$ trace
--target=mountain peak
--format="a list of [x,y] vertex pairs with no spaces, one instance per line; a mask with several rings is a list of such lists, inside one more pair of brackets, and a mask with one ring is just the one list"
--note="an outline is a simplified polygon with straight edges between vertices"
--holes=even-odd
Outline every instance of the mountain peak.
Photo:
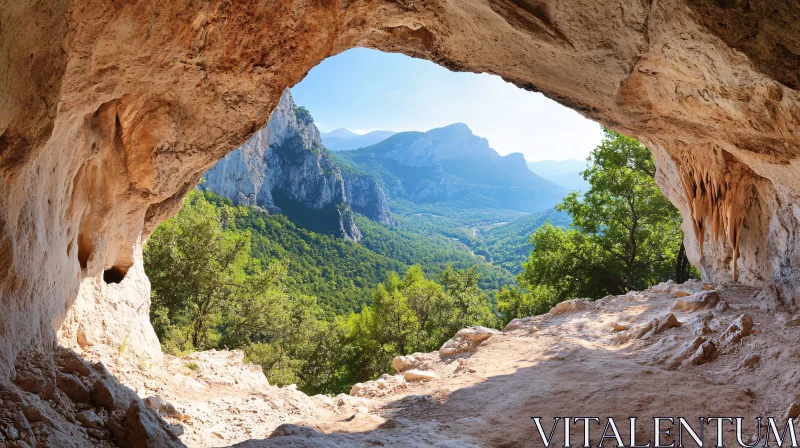
[[323,138],[334,138],[345,139],[355,137],[359,135],[353,132],[346,128],[339,128],[329,132],[322,133]]
[[465,123],[455,123],[442,127],[433,129],[428,131],[427,134],[435,138],[456,138],[475,137],[472,131]]

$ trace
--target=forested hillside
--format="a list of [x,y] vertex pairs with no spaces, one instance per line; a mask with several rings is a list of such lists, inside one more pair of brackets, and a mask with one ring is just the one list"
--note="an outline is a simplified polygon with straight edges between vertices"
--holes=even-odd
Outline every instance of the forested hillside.
[[362,241],[357,243],[327,234],[321,234],[296,225],[283,215],[271,215],[255,207],[234,206],[231,200],[218,196],[209,190],[203,190],[203,194],[208,201],[232,215],[228,223],[230,230],[251,233],[251,256],[265,266],[276,260],[282,261],[288,269],[288,288],[292,291],[316,297],[322,308],[330,314],[345,314],[351,311],[359,311],[371,301],[371,294],[389,272],[403,273],[411,265],[420,265],[425,273],[436,276],[448,266],[460,269],[474,267],[480,276],[479,286],[492,296],[502,285],[515,282],[510,272],[486,262],[484,258],[472,255],[469,248],[460,242],[444,236],[435,229],[425,229],[413,222],[402,220],[393,226],[377,223],[355,213],[355,221],[362,233]]

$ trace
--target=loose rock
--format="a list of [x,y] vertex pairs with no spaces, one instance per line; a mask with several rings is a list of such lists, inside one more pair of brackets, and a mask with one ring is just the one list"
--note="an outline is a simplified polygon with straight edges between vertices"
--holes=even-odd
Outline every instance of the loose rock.
[[413,369],[413,370],[406,371],[403,375],[404,380],[411,382],[412,381],[431,381],[439,378],[437,374],[433,371],[426,371]]

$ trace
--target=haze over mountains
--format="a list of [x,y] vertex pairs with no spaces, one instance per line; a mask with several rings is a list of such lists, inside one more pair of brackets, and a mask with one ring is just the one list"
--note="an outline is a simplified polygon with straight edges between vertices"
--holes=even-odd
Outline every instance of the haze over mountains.
[[322,142],[326,148],[332,151],[343,151],[361,148],[378,143],[395,134],[395,132],[382,130],[373,131],[365,134],[358,134],[344,128],[341,128],[327,133],[321,133]]
[[589,185],[580,174],[587,166],[587,160],[567,159],[562,161],[548,160],[533,162],[527,162],[528,167],[534,172],[545,178],[570,190],[586,191],[589,187]]

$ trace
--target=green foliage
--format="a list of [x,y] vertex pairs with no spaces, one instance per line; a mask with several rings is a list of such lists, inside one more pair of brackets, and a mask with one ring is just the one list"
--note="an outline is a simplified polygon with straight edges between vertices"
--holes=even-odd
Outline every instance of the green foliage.
[[606,129],[604,140],[591,154],[589,167],[582,173],[591,188],[582,196],[573,191],[556,209],[569,213],[573,221],[573,228],[565,229],[547,224],[538,229],[530,238],[534,249],[516,280],[523,291],[507,289],[497,295],[501,310],[509,317],[517,317],[519,310],[544,312],[548,305],[573,297],[599,298],[607,295],[642,289],[675,276],[675,268],[682,242],[679,213],[658,189],[654,181],[655,164],[647,148],[631,138]]
[[186,200],[191,206],[183,208],[178,215],[157,228],[147,245],[144,257],[153,292],[151,314],[154,318],[156,332],[160,338],[169,340],[168,344],[175,352],[190,348],[200,349],[214,347],[219,336],[214,328],[219,324],[224,307],[240,298],[245,282],[243,269],[249,260],[248,256],[250,241],[249,234],[223,230],[231,211],[226,207],[218,209],[206,201],[202,195],[192,191]]
[[373,303],[359,314],[352,314],[346,321],[348,343],[351,349],[345,362],[358,368],[351,371],[350,382],[369,380],[391,369],[391,359],[395,356],[420,351],[426,352],[436,350],[460,328],[474,325],[497,326],[498,320],[490,311],[489,297],[477,287],[478,277],[474,270],[459,271],[448,268],[439,277],[441,283],[426,278],[421,266],[412,266],[402,278],[393,273],[379,287],[373,297]]
[[[144,247],[145,267],[152,284],[151,320],[166,352],[179,355],[192,351],[214,348],[243,348],[247,361],[260,364],[272,385],[296,384],[307,393],[346,391],[353,382],[366,380],[388,371],[392,357],[414,351],[435,349],[464,325],[497,325],[488,295],[480,289],[477,270],[460,271],[441,265],[448,259],[431,256],[433,269],[440,273],[440,283],[427,277],[421,265],[410,266],[375,252],[362,245],[296,227],[284,216],[270,215],[256,208],[231,206],[229,202],[208,191],[192,191],[178,215],[162,223]],[[382,240],[388,248],[402,246],[405,241]],[[324,298],[321,306],[311,293]],[[419,240],[417,249],[430,246]],[[402,279],[396,272],[408,271]],[[414,252],[403,252],[411,260]]]
[[530,242],[530,235],[537,229],[548,222],[558,226],[569,226],[571,222],[570,216],[566,213],[553,209],[524,216],[507,223],[501,223],[497,225],[488,226],[481,232],[485,243],[486,251],[491,257],[493,264],[517,275],[521,270],[523,262],[527,260],[530,252],[533,248]]
[[296,119],[306,124],[313,123],[313,119],[308,109],[303,106],[294,106],[294,112]]

